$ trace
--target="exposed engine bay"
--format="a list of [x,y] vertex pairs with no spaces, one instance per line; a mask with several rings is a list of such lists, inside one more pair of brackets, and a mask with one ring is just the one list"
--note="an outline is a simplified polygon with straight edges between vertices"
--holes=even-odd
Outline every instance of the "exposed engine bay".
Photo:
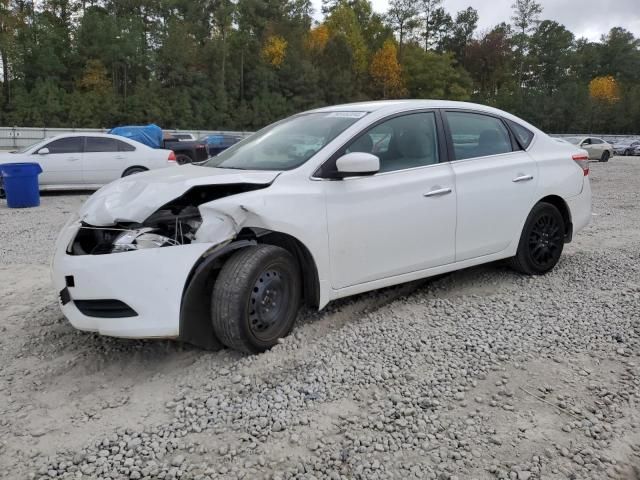
[[67,253],[74,255],[98,255],[133,251],[143,249],[192,244],[196,237],[196,233],[203,222],[199,209],[199,205],[224,197],[249,191],[266,188],[269,184],[230,184],[226,185],[203,186],[193,187],[181,196],[161,207],[142,223],[122,221],[110,226],[95,226],[83,222],[76,237],[69,246]]

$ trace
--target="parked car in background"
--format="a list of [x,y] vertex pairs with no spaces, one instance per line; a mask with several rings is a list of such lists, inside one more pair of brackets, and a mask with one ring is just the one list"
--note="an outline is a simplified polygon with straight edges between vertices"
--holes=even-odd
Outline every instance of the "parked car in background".
[[0,153],[0,163],[33,162],[40,164],[43,171],[39,177],[40,190],[83,189],[96,189],[116,179],[149,170],[153,170],[176,165],[176,156],[172,150],[154,149],[135,141],[114,135],[95,133],[73,133],[49,138],[15,152]]
[[175,139],[179,141],[195,141],[198,139],[197,138],[194,134],[188,133],[169,132],[165,132],[165,138],[170,138]]
[[122,136],[142,143],[152,148],[161,149],[169,149],[175,152],[177,163],[181,165],[187,163],[198,162],[206,160],[209,156],[206,145],[198,141],[180,140],[173,137],[166,137],[161,128],[154,124],[143,126],[122,126],[113,128],[108,132],[111,134]]
[[613,145],[614,154],[616,155],[627,156],[640,155],[640,141],[627,140],[625,141],[615,142]]
[[238,135],[220,134],[209,134],[211,135],[206,135],[200,138],[198,141],[207,145],[208,152],[210,156],[214,156],[225,150],[235,144],[242,140],[243,137]]
[[602,162],[607,162],[613,155],[613,146],[607,142],[600,138],[594,137],[563,137],[569,142],[587,151],[589,155],[589,160],[596,160]]
[[334,299],[507,258],[515,269],[526,274],[544,274],[555,267],[565,246],[592,219],[588,156],[580,147],[558,142],[517,117],[490,107],[460,102],[409,100],[360,103],[322,108],[295,115],[267,127],[200,165],[185,165],[174,171],[149,172],[115,182],[93,195],[63,229],[56,244],[52,276],[64,314],[76,328],[121,337],[171,337],[212,349],[223,345],[249,353],[269,349],[290,332],[302,303],[321,309]]

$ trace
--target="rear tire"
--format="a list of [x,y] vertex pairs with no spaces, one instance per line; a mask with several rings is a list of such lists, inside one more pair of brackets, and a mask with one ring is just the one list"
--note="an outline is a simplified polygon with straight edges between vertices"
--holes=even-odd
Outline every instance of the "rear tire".
[[604,151],[600,160],[600,162],[601,162],[605,163],[609,161],[610,155],[611,154],[607,151]]
[[534,206],[527,219],[520,239],[516,256],[511,259],[511,266],[516,270],[529,275],[542,275],[553,269],[558,262],[563,251],[565,235],[565,223],[561,213],[555,206],[545,202],[540,202]]
[[263,352],[274,346],[279,339],[289,334],[295,322],[301,301],[301,282],[298,264],[293,256],[286,250],[272,245],[258,245],[245,248],[232,255],[223,266],[214,284],[211,301],[211,315],[214,331],[220,342],[230,348],[249,353]]
[[122,177],[124,177],[138,173],[139,173],[143,172],[148,170],[147,169],[143,167],[130,167],[123,172]]

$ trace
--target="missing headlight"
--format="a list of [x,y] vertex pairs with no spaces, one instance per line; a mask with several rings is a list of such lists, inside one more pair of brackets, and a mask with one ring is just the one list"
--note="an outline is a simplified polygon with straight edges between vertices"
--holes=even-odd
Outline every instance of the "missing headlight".
[[202,223],[198,208],[191,206],[187,206],[174,213],[173,209],[165,209],[157,211],[141,224],[135,223],[121,223],[106,227],[98,227],[83,223],[68,251],[69,254],[78,255],[95,255],[124,252],[152,248],[157,248],[190,244],[194,240],[196,232]]
[[116,238],[111,251],[113,253],[123,252],[135,250],[164,247],[169,246],[182,245],[175,240],[165,236],[154,233],[152,228],[147,227],[139,229],[125,232]]

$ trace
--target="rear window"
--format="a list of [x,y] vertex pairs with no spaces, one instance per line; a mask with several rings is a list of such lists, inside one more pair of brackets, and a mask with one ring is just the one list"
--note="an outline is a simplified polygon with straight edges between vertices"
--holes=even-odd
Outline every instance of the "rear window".
[[477,113],[448,111],[446,114],[448,122],[456,160],[485,157],[512,152],[511,139],[507,128],[501,120],[495,117]]
[[513,133],[522,147],[526,150],[533,140],[534,135],[531,131],[519,124],[513,121],[507,120],[508,123]]

